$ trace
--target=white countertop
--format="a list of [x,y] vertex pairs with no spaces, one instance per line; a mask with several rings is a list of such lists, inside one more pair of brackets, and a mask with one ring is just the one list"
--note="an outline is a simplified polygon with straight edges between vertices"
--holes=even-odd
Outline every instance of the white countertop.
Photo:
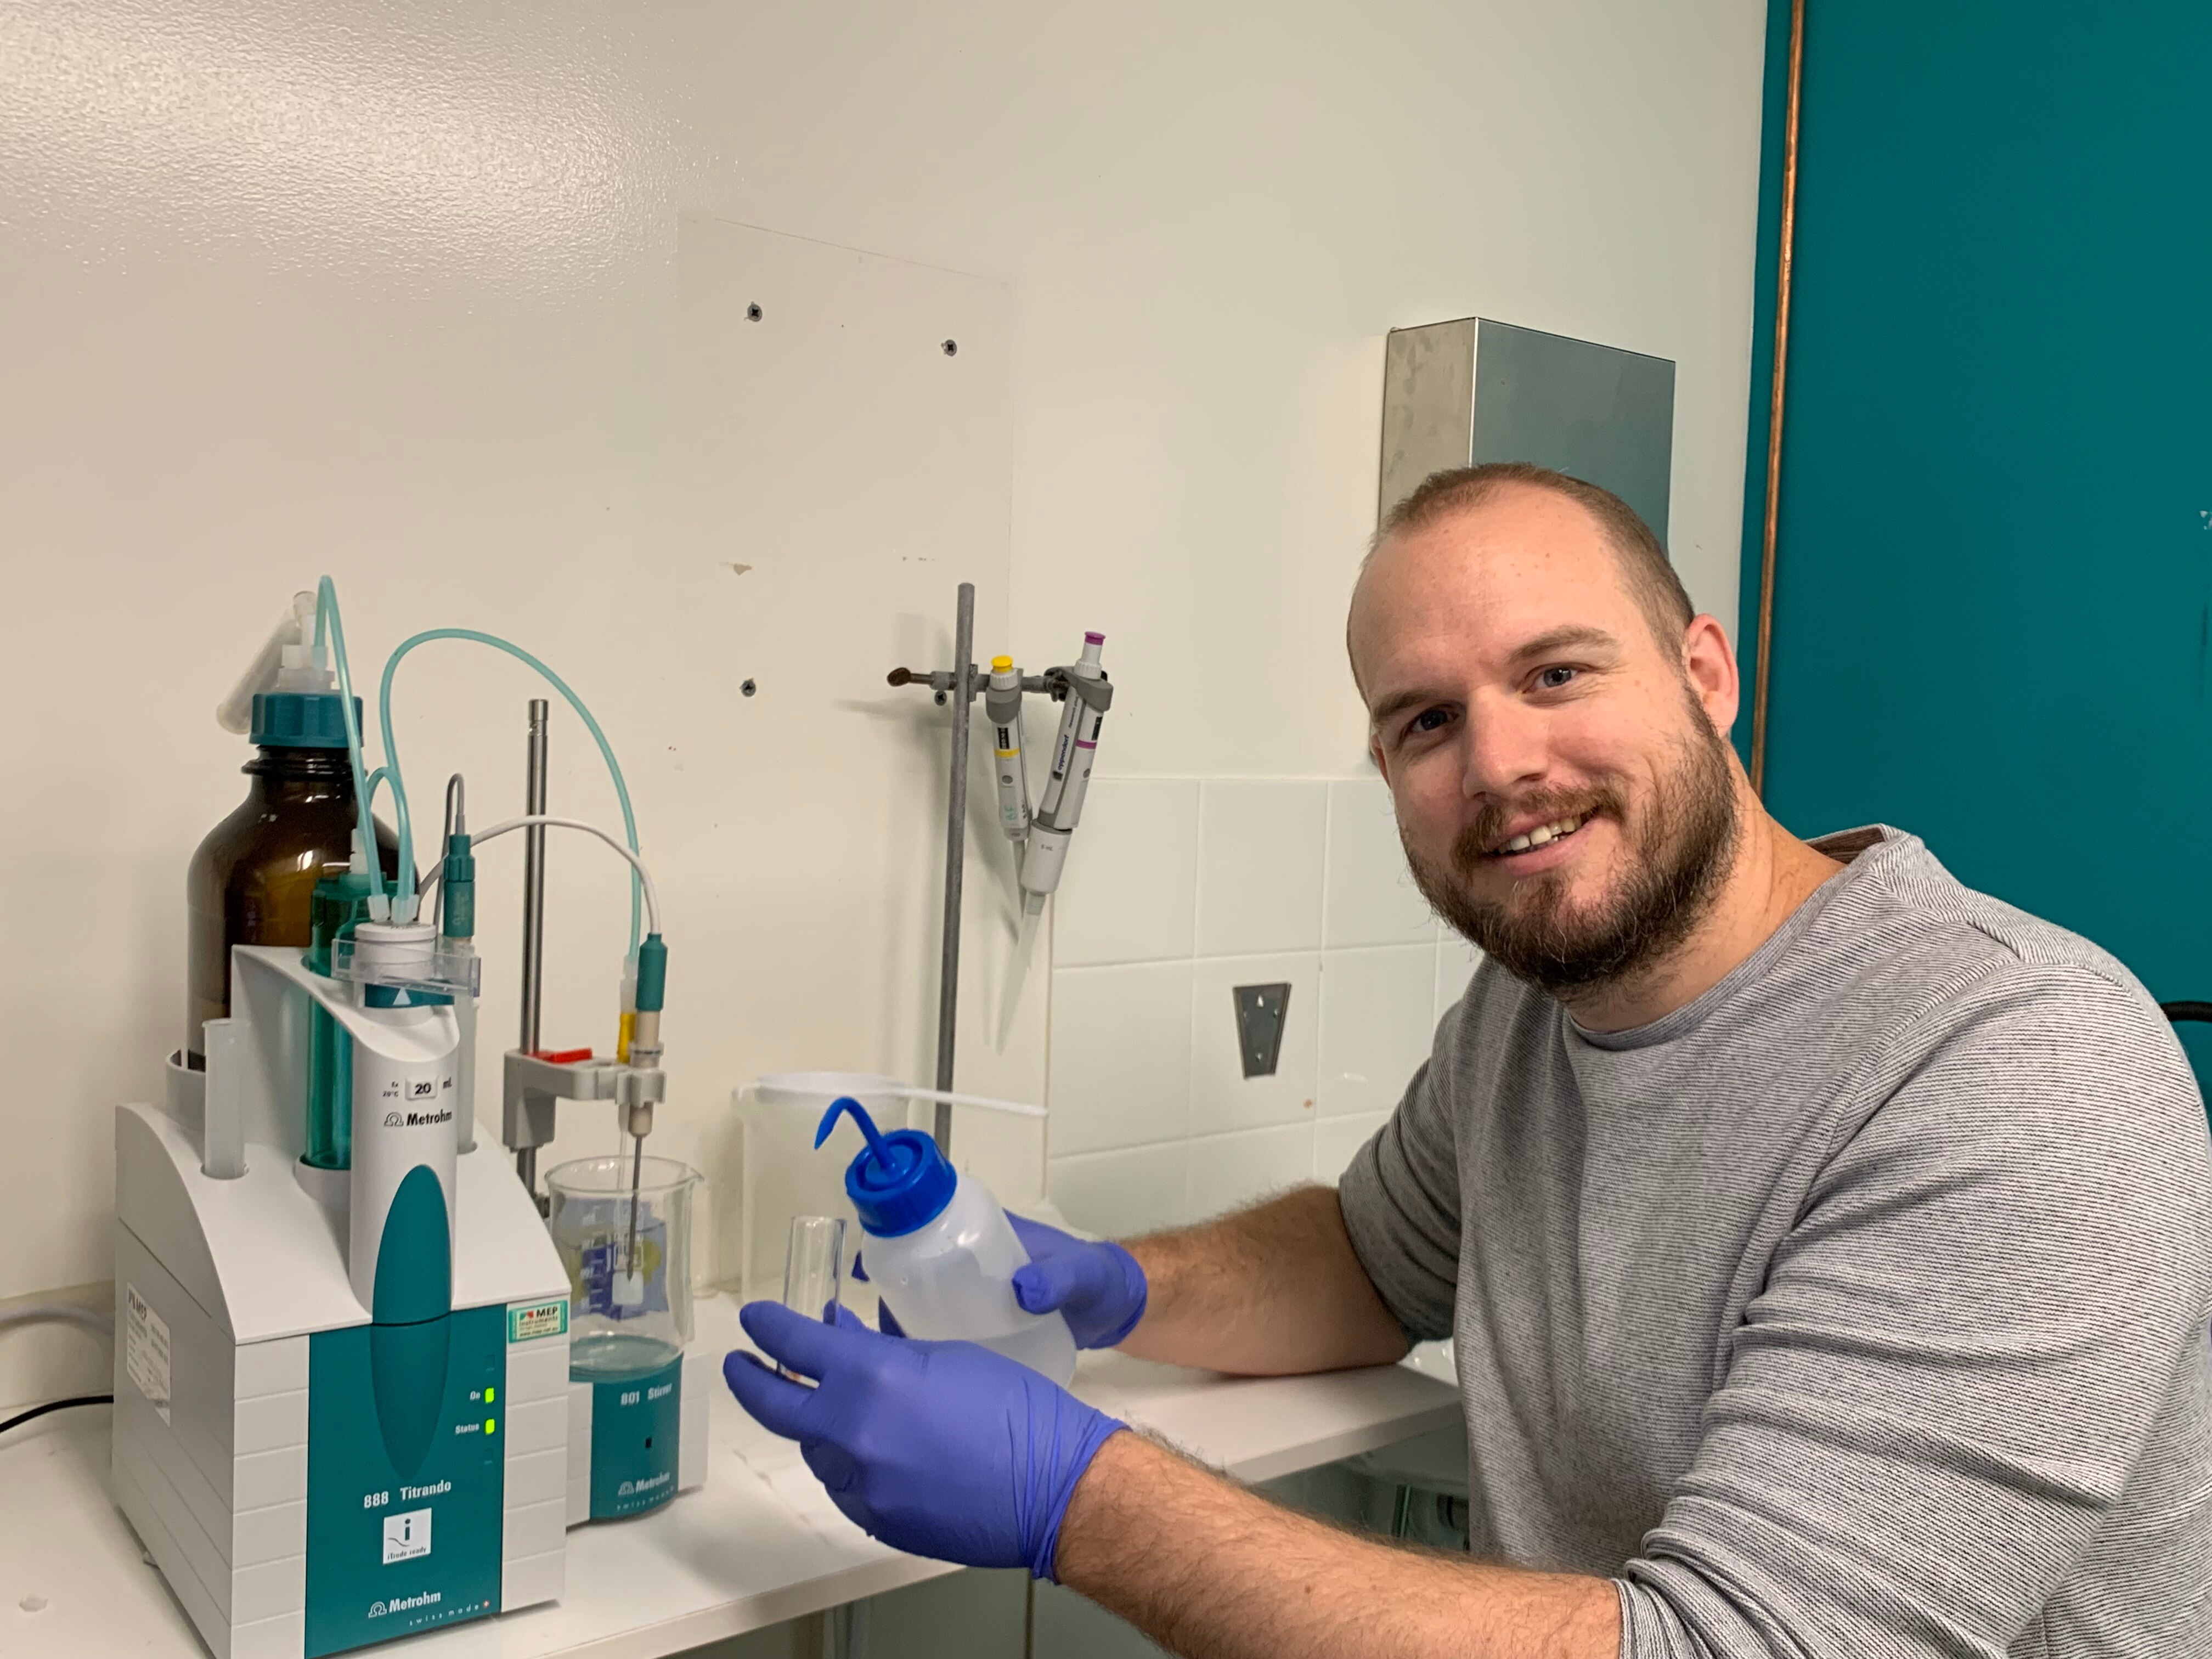
[[[719,1388],[711,1404],[708,1483],[647,1516],[569,1531],[567,1595],[557,1603],[412,1637],[390,1650],[430,1659],[542,1659],[556,1655],[652,1659],[957,1570],[876,1544],[840,1514],[800,1460],[796,1445],[768,1434]],[[0,1437],[0,1652],[13,1659],[84,1659],[84,1656],[201,1656],[205,1650],[114,1504],[108,1482],[109,1410],[94,1407],[54,1413]],[[1107,1354],[1084,1355],[1075,1391],[1094,1404],[1244,1480],[1287,1474],[1458,1423],[1456,1391],[1410,1364],[1294,1378],[1229,1378]],[[700,1342],[740,1346],[733,1302],[718,1297],[697,1304]]]

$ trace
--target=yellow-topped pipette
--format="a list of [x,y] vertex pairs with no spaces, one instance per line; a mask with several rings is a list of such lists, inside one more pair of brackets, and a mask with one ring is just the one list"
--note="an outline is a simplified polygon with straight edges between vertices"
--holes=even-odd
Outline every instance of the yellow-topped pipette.
[[1009,655],[994,657],[984,694],[985,710],[994,732],[994,768],[1000,825],[1006,836],[1018,846],[1026,837],[1031,821],[1028,783],[1022,750],[1021,708],[1023,694],[1022,676]]

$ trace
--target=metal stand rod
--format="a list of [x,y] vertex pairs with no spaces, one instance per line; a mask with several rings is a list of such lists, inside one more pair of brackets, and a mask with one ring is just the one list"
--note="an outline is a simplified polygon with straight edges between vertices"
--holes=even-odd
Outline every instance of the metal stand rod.
[[[542,823],[526,829],[520,1047],[526,1054],[539,1049],[543,970],[545,828]],[[526,811],[531,815],[546,812],[549,704],[545,699],[532,699],[528,705],[529,724],[526,789]],[[530,1146],[516,1152],[517,1171],[526,1189],[535,1194],[537,1149]]]
[[[954,1088],[955,1044],[964,860],[965,815],[972,704],[975,689],[973,655],[975,588],[972,583],[961,583],[957,593],[954,672],[957,680],[951,694],[952,735],[948,812],[938,1048],[935,1087],[943,1091]],[[938,1102],[934,1112],[934,1139],[940,1152],[951,1156],[951,1108],[949,1103]]]

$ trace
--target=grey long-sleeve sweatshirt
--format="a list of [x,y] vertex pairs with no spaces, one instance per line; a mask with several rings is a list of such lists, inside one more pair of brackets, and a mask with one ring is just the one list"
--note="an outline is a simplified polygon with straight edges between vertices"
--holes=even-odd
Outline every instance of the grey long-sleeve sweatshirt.
[[2087,1659],[2212,1656],[2212,1170],[2203,1108],[2185,1059],[2147,992],[2112,958],[2080,938],[1958,884],[1916,838],[1885,829],[1829,838],[1823,849],[1853,859],[1751,957],[1696,1001],[1640,1030],[1586,1033],[1553,1000],[1484,963],[1394,1115],[1358,1156],[1339,1188],[1353,1245],[1390,1310],[1414,1337],[1454,1336],[1470,1442],[1474,1547],[1480,1556],[1617,1580],[1626,1659]]

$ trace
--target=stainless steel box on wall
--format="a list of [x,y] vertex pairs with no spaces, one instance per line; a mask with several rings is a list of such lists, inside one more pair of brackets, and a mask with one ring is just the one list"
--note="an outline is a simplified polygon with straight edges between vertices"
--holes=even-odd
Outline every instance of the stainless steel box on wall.
[[1672,361],[1486,319],[1468,318],[1391,331],[1387,337],[1377,518],[1381,518],[1436,471],[1494,461],[1531,461],[1601,485],[1625,499],[1667,543],[1675,365]]

